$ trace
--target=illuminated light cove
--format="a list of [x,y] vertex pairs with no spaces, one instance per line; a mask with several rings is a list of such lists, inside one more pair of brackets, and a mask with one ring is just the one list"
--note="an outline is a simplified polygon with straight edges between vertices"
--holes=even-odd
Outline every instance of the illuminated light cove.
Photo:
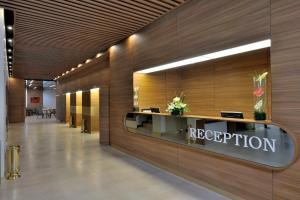
[[206,61],[215,59],[234,55],[238,54],[252,51],[260,49],[267,48],[271,46],[271,41],[272,40],[269,39],[265,40],[240,46],[215,52],[186,59],[166,64],[149,68],[144,70],[137,71],[136,73],[150,73],[165,70],[184,66],[196,63],[198,63]]

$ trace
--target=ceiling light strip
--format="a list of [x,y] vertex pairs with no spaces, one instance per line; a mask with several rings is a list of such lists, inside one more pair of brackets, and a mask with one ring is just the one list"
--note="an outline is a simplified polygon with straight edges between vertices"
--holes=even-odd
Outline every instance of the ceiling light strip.
[[271,39],[266,39],[268,40],[264,40],[253,43],[248,44],[236,47],[223,50],[212,53],[207,54],[190,58],[179,61],[174,62],[158,66],[153,67],[143,70],[138,71],[135,73],[150,73],[165,70],[184,66],[188,65],[202,62],[214,59],[230,56],[238,54],[252,51],[260,49],[267,48],[271,46]]

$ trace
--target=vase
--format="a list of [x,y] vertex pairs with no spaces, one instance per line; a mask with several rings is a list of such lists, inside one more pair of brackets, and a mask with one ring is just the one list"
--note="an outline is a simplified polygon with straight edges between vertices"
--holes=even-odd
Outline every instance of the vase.
[[179,116],[183,115],[183,111],[178,109],[176,109],[172,111],[171,114],[171,115],[175,116]]
[[255,120],[266,120],[266,113],[264,112],[254,112],[254,116]]
[[268,73],[266,71],[265,73],[259,74],[253,77],[254,89],[254,119],[257,120],[266,120],[266,112],[265,112],[268,107],[267,106],[267,101],[268,103],[267,97],[268,99],[267,92],[267,79],[266,77]]

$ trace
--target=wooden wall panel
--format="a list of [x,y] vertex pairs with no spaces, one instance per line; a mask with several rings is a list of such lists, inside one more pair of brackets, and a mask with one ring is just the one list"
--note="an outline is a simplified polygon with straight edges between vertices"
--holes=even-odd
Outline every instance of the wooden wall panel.
[[[255,167],[235,162],[232,162],[232,160],[224,158],[216,157],[210,154],[203,153],[199,153],[199,151],[185,148],[179,148],[178,153],[178,161],[181,172],[201,181],[222,189],[226,190],[226,191],[246,199],[261,200],[267,200],[272,199],[272,170],[256,168]],[[263,191],[261,192],[255,192],[257,191]]]
[[110,66],[111,70],[110,91],[110,134],[111,144],[114,146],[120,147],[129,151],[133,151],[134,147],[132,138],[128,133],[127,135],[124,126],[124,118],[126,113],[132,111],[133,99],[133,92],[132,88],[133,84],[133,72],[132,65],[133,67],[132,57],[134,53],[133,48],[135,40],[130,42],[126,41],[123,43],[119,44],[113,48],[110,49]]
[[[191,0],[181,7],[136,34],[136,37],[130,38],[109,49],[110,57],[111,76],[110,85],[110,130],[111,144],[116,147],[124,149],[132,154],[161,166],[169,168],[187,175],[200,181],[202,180],[201,173],[216,173],[221,180],[223,175],[227,175],[226,179],[222,180],[223,185],[214,177],[210,175],[206,175],[205,182],[226,191],[233,193],[243,198],[252,199],[272,199],[272,171],[259,168],[252,165],[246,166],[236,161],[229,161],[219,157],[211,159],[198,160],[197,156],[205,158],[203,153],[199,151],[185,160],[185,153],[190,149],[180,146],[170,147],[166,144],[160,141],[146,137],[129,134],[124,128],[123,123],[124,116],[128,111],[132,111],[133,103],[133,71],[155,65],[163,64],[183,58],[187,58],[204,52],[213,51],[260,40],[270,37],[270,32],[269,28],[270,18],[269,0],[255,1],[201,1]],[[208,170],[196,171],[200,175],[195,177],[192,173],[187,173],[186,167],[191,168],[201,166],[202,162],[206,162],[207,166],[219,166]],[[242,192],[229,188],[243,189],[243,185],[247,186],[252,183],[248,191]],[[229,177],[227,172],[219,173],[222,168],[230,170],[234,175]],[[154,150],[155,147],[167,150],[164,154]],[[213,25],[214,20],[207,20],[204,16],[211,16],[211,19],[216,19],[219,21]],[[169,80],[177,76],[176,73],[165,77]],[[170,86],[176,87],[176,83],[171,83]],[[266,191],[262,192],[262,188],[266,186]],[[211,8],[210,10],[205,12],[205,8]],[[241,174],[244,169],[247,174]],[[244,25],[249,23],[249,27]]]
[[70,96],[70,117],[71,115],[74,121],[72,122],[75,123],[75,124],[73,124],[76,128],[76,97],[76,93],[71,93]]
[[[284,0],[271,0],[271,15],[272,19],[271,24],[272,39],[271,56],[272,84],[272,111],[273,121],[281,124],[287,127],[297,135],[298,141],[298,145],[300,145],[300,70],[299,66],[300,62],[300,11],[300,2],[292,0],[282,1]],[[278,172],[274,172],[274,184],[273,182],[274,199],[278,200],[287,199],[291,200],[300,199],[300,160],[299,159],[288,169]]]
[[[215,110],[218,116],[220,115],[220,111],[238,111],[243,112],[245,118],[253,118],[254,107],[253,88],[253,77],[255,74],[259,74],[263,73],[267,71],[269,72],[268,80],[270,83],[269,50],[258,50],[260,51],[251,52],[246,54],[235,56],[231,58],[218,60],[215,64]],[[271,118],[270,111],[266,110],[269,119]],[[271,98],[271,93],[268,93],[268,97]],[[266,104],[266,109],[270,108]]]
[[13,78],[10,77],[8,80],[8,118],[10,123],[14,123],[23,122],[25,121],[25,83],[23,79]]
[[177,21],[175,13],[171,13],[153,24],[152,24],[145,29],[136,34],[135,38],[131,38],[132,41],[129,40],[129,45],[134,42],[134,49],[132,49],[135,53],[136,59],[134,60],[136,69],[150,67],[164,63],[170,62],[170,60],[176,60],[179,51],[177,37],[176,38],[177,30]]
[[198,65],[194,65],[190,67],[189,66],[186,70],[182,70],[182,76],[183,76],[181,84],[181,91],[183,91],[186,96],[185,101],[189,106],[190,104],[191,114],[203,115],[216,116],[217,114],[214,109],[215,105],[215,95],[214,97],[215,90],[214,83],[215,79],[214,70],[214,66],[209,62]]
[[99,89],[97,90],[93,89],[95,90],[91,90],[90,92],[91,98],[90,96],[91,104],[90,102],[91,108],[91,131],[94,132],[99,132],[99,124],[100,126],[99,119],[99,111],[101,102],[100,101],[100,94]]
[[90,91],[83,91],[82,94],[82,119],[86,120],[86,129],[89,134],[91,131],[91,104]]
[[151,74],[135,74],[134,77],[134,86],[132,87],[138,87],[139,89],[139,105],[140,109],[154,107],[160,108],[161,111],[164,112],[166,108],[166,101],[167,103],[166,95],[167,91],[166,82],[166,73],[155,73]]
[[66,115],[66,123],[69,123],[70,125],[70,118],[71,110],[70,97],[70,93],[69,93],[65,95],[66,99],[65,103],[66,101],[66,113],[65,111]]
[[177,170],[178,168],[177,151],[178,153],[178,145],[171,142],[164,141],[151,138],[147,138],[147,140],[146,141],[144,137],[138,137],[134,136],[136,137],[132,137],[134,147],[134,151],[133,152],[138,156],[142,158],[144,158],[150,161],[151,162],[158,163],[159,165],[172,170]]
[[101,117],[99,118],[100,130],[100,144],[104,144],[106,145],[110,144],[109,125],[109,87],[103,86],[100,90],[100,115]]
[[[90,91],[91,88],[99,88],[102,92],[98,100],[99,101],[104,103],[99,105],[101,106],[97,106],[98,113],[101,113],[100,117],[96,118],[94,125],[100,126],[100,133],[98,128],[96,128],[101,136],[100,137],[100,144],[109,144],[109,83],[110,77],[109,58],[107,53],[100,57],[95,59],[76,70],[71,72],[62,78],[59,79],[57,86],[57,92],[60,96],[68,92],[74,92],[78,90],[82,90],[84,95],[82,103],[85,111],[84,117],[88,119],[89,129],[91,129],[91,112],[90,108],[91,104]],[[87,94],[90,97],[86,97]]]
[[180,70],[173,70],[166,73],[166,89],[167,87],[166,95],[166,99],[167,103],[173,99],[174,97],[179,95],[181,91],[182,76],[181,72],[183,72],[179,69]]
[[261,0],[254,3],[252,0],[245,0],[241,1],[237,0],[215,0],[213,1],[192,1],[180,7],[177,17],[177,39],[181,51],[177,58],[177,59],[191,57],[202,54],[224,49],[265,39],[270,37],[269,32],[270,13],[269,4],[269,0]]
[[65,122],[66,124],[66,95],[64,94],[57,94],[56,97],[56,119],[62,122]]
[[76,91],[76,126],[81,126],[82,116],[82,91],[78,91],[77,93]]

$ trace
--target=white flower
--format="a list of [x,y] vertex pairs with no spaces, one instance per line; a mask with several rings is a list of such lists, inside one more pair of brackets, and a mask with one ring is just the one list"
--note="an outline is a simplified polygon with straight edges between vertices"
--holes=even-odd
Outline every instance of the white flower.
[[188,111],[188,107],[187,104],[183,103],[183,99],[180,97],[177,96],[173,98],[172,102],[171,102],[167,104],[167,108],[166,111],[171,112],[175,111],[173,110],[177,110],[184,111],[182,112]]
[[263,100],[259,100],[254,107],[256,109],[254,110],[260,111],[262,108],[263,104]]
[[180,100],[180,98],[179,97],[175,97],[173,100],[173,102],[179,102]]
[[266,72],[258,76],[257,80],[256,81],[260,82],[261,81],[266,78],[266,77],[268,74],[268,72]]

